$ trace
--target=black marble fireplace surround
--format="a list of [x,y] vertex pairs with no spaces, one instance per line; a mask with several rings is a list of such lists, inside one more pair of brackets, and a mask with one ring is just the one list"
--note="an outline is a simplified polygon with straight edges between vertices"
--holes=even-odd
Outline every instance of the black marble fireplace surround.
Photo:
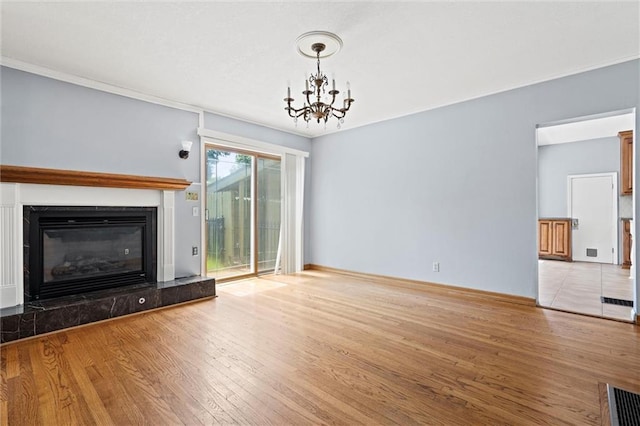
[[[156,248],[156,209],[144,207],[62,207],[26,206],[24,210],[24,271],[25,305],[0,309],[0,344],[63,329],[180,303],[216,296],[215,279],[199,276],[177,279],[166,282],[156,282],[157,257]],[[46,243],[58,259],[43,269],[42,252],[33,249],[31,245],[36,237],[41,241],[43,232],[39,222],[54,226],[47,236],[56,241]],[[99,243],[109,246],[108,250],[89,249],[89,254],[81,255],[75,251],[88,247],[84,240],[88,236],[98,236]],[[43,291],[32,286],[37,274],[38,286],[46,286],[57,280],[63,282],[62,291]],[[81,221],[90,226],[87,235],[76,232]],[[131,218],[144,216],[144,226]],[[71,242],[71,248],[65,246],[65,239]],[[73,231],[69,234],[63,232],[69,229]],[[55,219],[50,222],[42,217]],[[119,279],[117,275],[124,275],[124,279]],[[68,218],[60,222],[59,217]],[[114,282],[107,282],[115,276]],[[130,256],[137,260],[129,261]]]
[[196,276],[164,282],[136,284],[104,290],[95,291],[73,296],[66,296],[25,303],[25,305],[0,309],[0,343],[5,343],[63,329],[153,309],[190,301],[209,298],[216,296],[215,282],[213,278]]
[[156,281],[156,207],[93,207],[71,206],[25,206],[23,214],[24,220],[23,232],[24,248],[24,278],[25,300],[32,301],[133,284],[152,283]]

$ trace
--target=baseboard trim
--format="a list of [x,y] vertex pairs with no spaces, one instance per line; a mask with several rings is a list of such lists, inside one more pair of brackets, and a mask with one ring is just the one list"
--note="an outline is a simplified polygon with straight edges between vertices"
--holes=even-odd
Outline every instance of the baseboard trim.
[[366,280],[383,281],[387,284],[414,288],[425,289],[439,293],[451,295],[452,293],[488,300],[513,304],[536,307],[536,299],[532,298],[487,291],[456,286],[409,279],[383,275],[364,273],[313,264],[306,264],[304,270],[311,270],[329,272]]

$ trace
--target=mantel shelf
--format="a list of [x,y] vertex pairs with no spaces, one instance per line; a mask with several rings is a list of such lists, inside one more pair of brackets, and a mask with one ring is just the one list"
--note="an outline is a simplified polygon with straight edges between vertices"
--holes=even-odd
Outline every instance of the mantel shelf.
[[192,183],[184,179],[104,173],[28,167],[7,165],[0,165],[0,182],[79,186],[96,187],[127,188],[164,190],[184,190]]

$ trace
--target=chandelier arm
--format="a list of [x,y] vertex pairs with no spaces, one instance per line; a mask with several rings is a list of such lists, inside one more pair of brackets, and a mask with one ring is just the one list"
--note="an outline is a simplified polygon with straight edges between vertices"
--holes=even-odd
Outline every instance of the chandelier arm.
[[294,111],[295,115],[294,118],[301,117],[299,116],[305,115],[305,116],[307,115],[309,110],[307,106],[307,108],[302,107],[304,108],[302,108],[295,110]]
[[295,116],[292,112],[292,111],[295,112],[295,110],[291,105],[291,101],[288,101],[288,105],[285,109],[290,117],[295,118]]
[[296,118],[300,116],[299,112],[303,111],[306,109],[304,107],[302,108],[297,109],[291,106],[291,102],[289,100],[288,105],[289,106],[284,109],[287,110],[289,116],[293,118]]
[[289,111],[289,116],[292,118],[297,118],[305,114],[305,110],[304,109],[300,109],[300,110],[295,111],[295,113],[291,113],[291,111]]
[[[290,102],[289,101],[289,106],[284,109],[287,110],[288,114],[291,118],[297,118],[303,115],[307,116],[312,107],[308,106],[296,109],[296,108],[290,106]],[[308,117],[304,119],[308,121]]]
[[335,90],[333,90],[329,92],[332,96],[332,97],[331,101],[329,105],[333,110],[333,104],[335,103],[336,97],[336,96],[339,92]]
[[338,119],[341,119],[345,117],[346,113],[347,112],[341,109],[332,109],[332,113],[331,115]]

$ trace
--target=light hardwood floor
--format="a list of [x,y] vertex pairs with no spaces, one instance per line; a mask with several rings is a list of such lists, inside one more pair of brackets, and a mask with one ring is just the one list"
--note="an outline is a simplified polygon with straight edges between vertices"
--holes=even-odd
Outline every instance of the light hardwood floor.
[[318,271],[308,271],[299,275],[250,280],[220,287],[218,298],[105,322],[2,346],[0,402],[2,424],[196,425],[201,424],[449,424],[454,425],[601,424],[599,383],[609,382],[631,391],[640,392],[640,330],[635,325],[526,306],[480,300],[477,296],[449,295],[405,284],[367,280]]
[[623,269],[618,265],[583,262],[568,262],[549,260],[539,260],[539,303],[544,306],[580,313],[628,321],[632,321],[632,308],[624,306],[602,303],[601,296],[626,300],[633,300],[633,280],[629,279],[629,269]]

